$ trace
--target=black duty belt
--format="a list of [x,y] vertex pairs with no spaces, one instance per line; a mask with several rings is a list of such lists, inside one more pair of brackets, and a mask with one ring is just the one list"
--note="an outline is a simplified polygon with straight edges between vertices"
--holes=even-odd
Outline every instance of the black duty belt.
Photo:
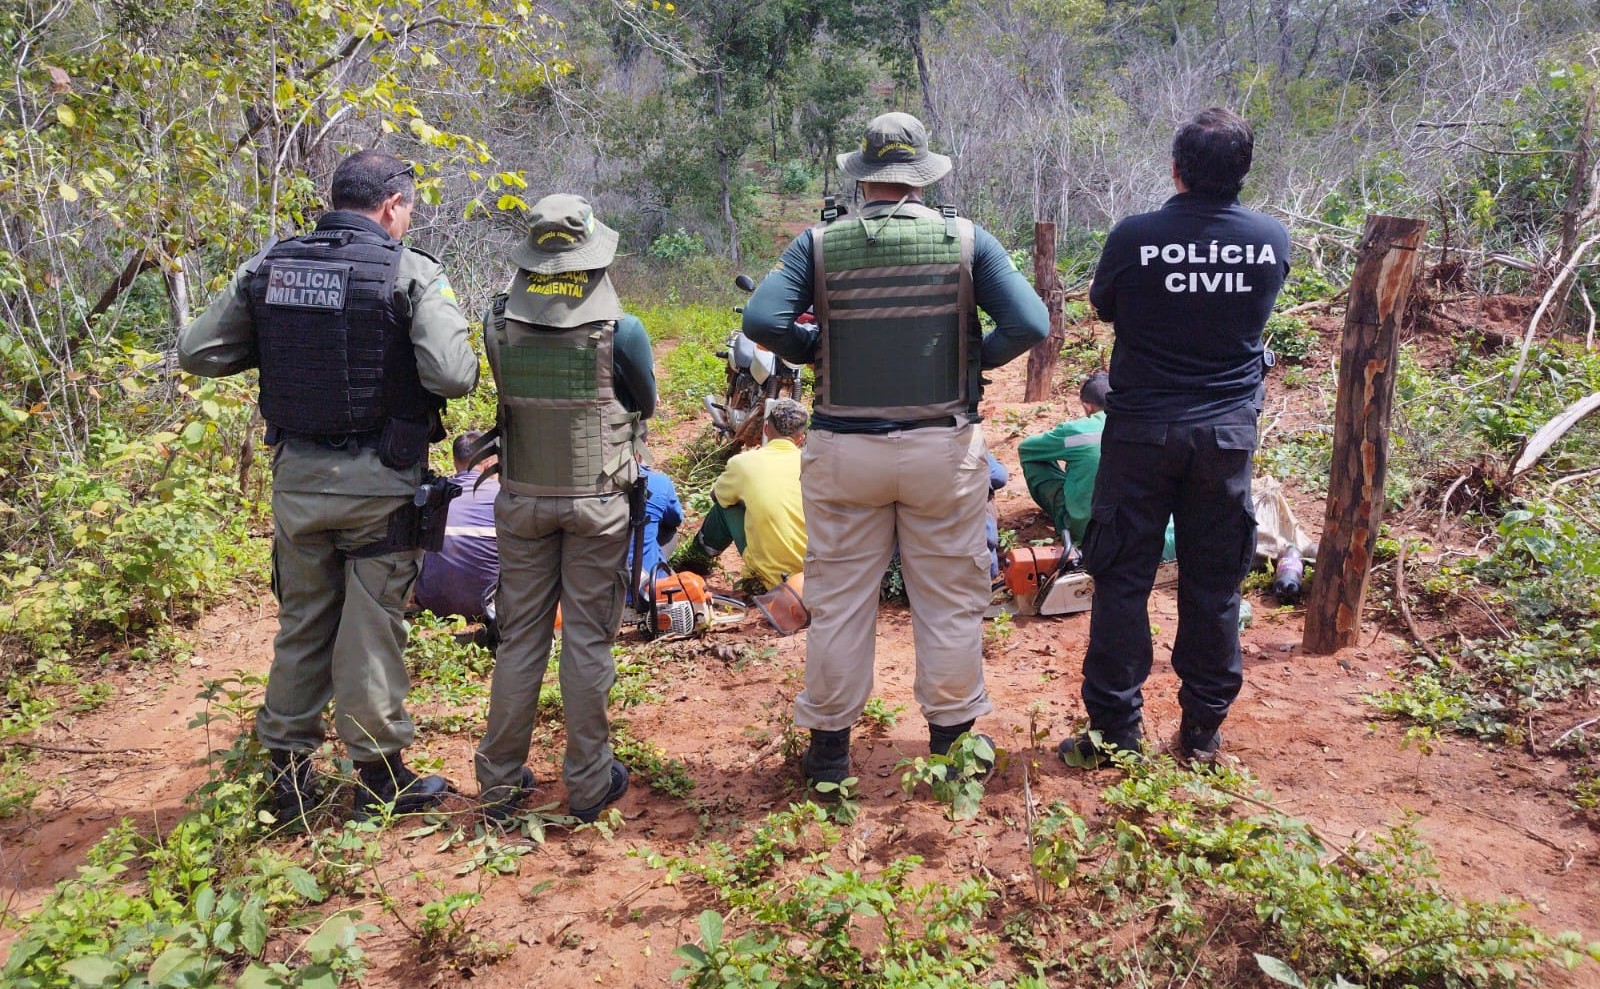
[[265,437],[266,443],[270,446],[275,446],[289,438],[337,450],[347,450],[359,448],[377,449],[383,430],[377,429],[355,433],[334,435],[314,435],[284,429],[268,422]]
[[951,414],[927,419],[911,420],[853,419],[813,416],[811,429],[856,435],[885,435],[896,432],[939,427],[953,428],[967,425],[978,420],[966,415]]

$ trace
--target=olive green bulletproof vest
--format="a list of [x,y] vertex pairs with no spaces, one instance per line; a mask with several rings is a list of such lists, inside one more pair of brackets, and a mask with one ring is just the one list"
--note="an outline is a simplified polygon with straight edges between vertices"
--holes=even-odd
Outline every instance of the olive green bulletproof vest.
[[973,228],[970,221],[911,202],[877,207],[813,229],[814,304],[820,329],[815,410],[830,416],[914,420],[966,414],[976,402],[975,387],[968,374],[978,366],[976,347],[982,342],[976,329],[972,284]]
[[639,415],[625,409],[615,397],[613,385],[613,345],[616,328],[614,319],[565,328],[539,326],[506,317],[498,303],[490,332],[494,335],[500,408],[500,473],[502,486],[516,495],[576,497],[614,493],[631,485],[638,472],[634,457]]

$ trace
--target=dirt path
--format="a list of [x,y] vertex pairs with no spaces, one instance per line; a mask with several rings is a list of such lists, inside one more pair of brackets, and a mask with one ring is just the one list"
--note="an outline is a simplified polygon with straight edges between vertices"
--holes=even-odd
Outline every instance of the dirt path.
[[[696,841],[715,840],[801,796],[796,771],[770,744],[787,720],[803,665],[804,635],[780,640],[753,624],[662,652],[652,689],[661,699],[623,712],[634,734],[687,763],[697,786],[687,799],[663,796],[637,784],[619,805],[627,824],[615,839],[556,833],[528,853],[513,876],[454,880],[453,869],[472,853],[461,843],[440,852],[438,838],[409,838],[406,826],[386,840],[383,871],[404,912],[439,896],[439,888],[482,888],[486,900],[470,916],[476,935],[509,947],[498,963],[471,967],[472,983],[488,987],[671,985],[674,945],[695,938],[694,917],[707,905],[691,887],[671,885],[636,852],[686,853]],[[1572,929],[1600,937],[1600,847],[1595,830],[1567,807],[1553,764],[1451,737],[1428,756],[1403,746],[1403,727],[1379,721],[1362,696],[1379,689],[1409,653],[1394,636],[1369,627],[1370,645],[1315,659],[1299,654],[1302,612],[1280,612],[1257,598],[1255,625],[1245,632],[1246,686],[1226,729],[1228,749],[1273,793],[1278,806],[1338,841],[1360,837],[1412,813],[1434,849],[1446,888],[1482,899],[1511,897],[1531,905],[1530,920],[1550,932]],[[993,908],[1000,916],[1032,900],[1022,822],[1024,762],[1037,800],[1062,800],[1089,817],[1108,813],[1097,797],[1116,772],[1079,773],[1053,758],[1053,745],[1083,714],[1076,690],[1089,616],[1017,621],[1008,641],[993,648],[986,672],[996,711],[981,726],[1018,757],[989,787],[978,819],[952,825],[931,798],[902,796],[896,763],[926,752],[925,727],[912,701],[910,619],[900,608],[880,616],[876,695],[902,712],[892,728],[858,731],[855,755],[864,812],[845,837],[850,856],[870,866],[916,852],[933,879],[989,875],[1003,894]],[[51,745],[139,750],[104,755],[40,752],[35,766],[48,785],[28,819],[0,826],[0,872],[16,906],[32,906],[82,861],[84,850],[124,816],[162,828],[205,774],[206,733],[186,726],[205,705],[194,698],[202,682],[234,671],[265,672],[275,625],[270,598],[236,602],[209,615],[195,632],[195,665],[115,674],[116,697],[100,710],[37,737]],[[419,959],[414,944],[376,902],[357,903],[384,931],[365,940],[375,964],[361,984],[374,989],[458,984],[466,973]],[[1163,743],[1177,731],[1176,681],[1165,662],[1176,621],[1171,591],[1155,593],[1151,621],[1159,627],[1156,669],[1148,688],[1147,733]],[[995,452],[1015,470],[1015,438],[1000,427],[1009,412],[1032,424],[1032,407],[1019,404],[1021,369],[1000,374],[987,409]],[[443,759],[445,775],[469,789],[477,727],[426,736],[417,752]],[[559,727],[545,725],[536,737],[534,764],[544,802],[561,801]],[[1003,525],[1028,530],[1042,526],[1016,476],[1000,497]],[[1600,967],[1550,974],[1549,985],[1600,985]],[[1029,749],[1030,707],[1052,742]],[[460,823],[471,820],[462,798]]]

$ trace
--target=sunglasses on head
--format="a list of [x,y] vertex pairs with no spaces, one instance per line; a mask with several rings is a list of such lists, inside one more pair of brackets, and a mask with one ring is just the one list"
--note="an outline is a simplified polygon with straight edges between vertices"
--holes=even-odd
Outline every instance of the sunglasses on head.
[[417,175],[414,163],[407,162],[405,167],[387,176],[383,181],[384,184],[397,177],[406,176],[416,179]]

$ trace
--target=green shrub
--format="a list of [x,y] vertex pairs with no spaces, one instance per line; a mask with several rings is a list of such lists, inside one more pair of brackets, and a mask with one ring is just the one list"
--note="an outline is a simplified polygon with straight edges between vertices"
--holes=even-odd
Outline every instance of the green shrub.
[[811,163],[798,159],[791,159],[784,162],[779,173],[778,187],[780,192],[787,195],[796,195],[806,192],[811,186],[815,178],[815,172]]
[[1295,363],[1303,363],[1316,348],[1320,338],[1307,319],[1275,313],[1269,317],[1263,336],[1265,345],[1275,353],[1279,360]]
[[691,233],[681,226],[676,229],[660,235],[650,245],[646,253],[653,259],[664,262],[678,263],[707,254],[706,244],[698,233]]

